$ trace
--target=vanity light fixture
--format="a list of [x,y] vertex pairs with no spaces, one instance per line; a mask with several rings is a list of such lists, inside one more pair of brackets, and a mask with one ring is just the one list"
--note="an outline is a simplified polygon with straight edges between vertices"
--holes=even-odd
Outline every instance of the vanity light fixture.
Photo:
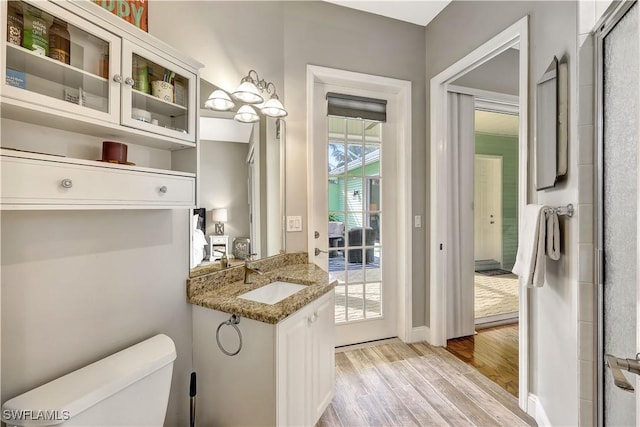
[[[280,100],[277,94],[275,85],[260,78],[255,70],[250,70],[246,77],[242,78],[241,83],[235,91],[231,94],[231,98],[223,91],[218,89],[212,93],[205,104],[205,108],[221,111],[226,111],[236,107],[231,99],[244,103],[233,118],[237,121],[245,123],[251,123],[259,121],[259,116],[252,106],[254,105],[261,110],[259,111],[266,116],[277,118],[281,118],[287,116],[287,112]],[[262,93],[268,93],[269,97],[266,103]]]
[[222,90],[218,89],[213,92],[209,97],[205,103],[205,108],[221,111],[226,111],[231,109],[235,107],[235,103],[231,100],[228,94]]

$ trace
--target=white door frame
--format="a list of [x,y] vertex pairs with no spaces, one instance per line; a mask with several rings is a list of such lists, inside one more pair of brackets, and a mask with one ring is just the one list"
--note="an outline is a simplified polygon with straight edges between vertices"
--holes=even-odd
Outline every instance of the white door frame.
[[[399,112],[398,135],[398,170],[403,172],[397,176],[397,213],[399,234],[397,238],[397,253],[393,255],[397,268],[397,306],[396,310],[397,322],[397,336],[405,342],[412,342],[413,331],[412,324],[412,225],[411,216],[412,211],[411,190],[411,159],[412,123],[411,116],[411,82],[402,80],[312,65],[307,65],[307,181],[312,183],[315,164],[322,165],[326,173],[326,159],[314,159],[312,147],[317,143],[313,130],[313,121],[316,114],[314,110],[314,83],[319,82],[328,84],[383,92],[396,95],[398,99]],[[310,262],[314,262],[314,252],[317,243],[312,222],[313,214],[314,186],[308,184],[308,195],[307,206],[309,227],[308,228],[308,250]]]
[[[447,212],[440,207],[446,206],[446,199],[449,192],[446,165],[450,151],[447,145],[448,116],[447,95],[450,84],[458,78],[510,48],[519,44],[519,198],[519,224],[522,224],[522,213],[527,202],[528,106],[528,15],[521,19],[431,79],[430,86],[431,136],[431,192],[430,196],[431,234],[429,243],[431,249],[430,298],[430,344],[441,346],[446,346],[446,298],[445,285],[447,277],[445,269],[448,245],[446,234],[448,223]],[[523,410],[527,411],[529,390],[528,377],[529,368],[528,323],[528,301],[526,292],[520,285],[519,312],[519,405]]]

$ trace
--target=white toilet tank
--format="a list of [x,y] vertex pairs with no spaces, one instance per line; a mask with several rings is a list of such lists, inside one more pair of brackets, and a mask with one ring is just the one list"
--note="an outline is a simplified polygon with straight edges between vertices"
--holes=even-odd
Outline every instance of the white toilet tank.
[[111,426],[162,426],[165,418],[170,389],[173,365],[176,355],[174,342],[168,336],[160,334],[57,379],[5,402],[2,408],[2,420],[9,426],[82,426],[86,427]]

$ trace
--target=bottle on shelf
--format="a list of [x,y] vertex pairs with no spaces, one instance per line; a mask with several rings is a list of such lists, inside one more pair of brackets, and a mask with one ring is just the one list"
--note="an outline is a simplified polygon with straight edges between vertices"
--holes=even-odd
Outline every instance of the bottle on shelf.
[[147,61],[137,55],[133,55],[133,74],[134,84],[133,88],[144,93],[149,93],[149,74]]
[[7,27],[7,41],[12,44],[22,46],[23,34],[24,26],[22,4],[18,1],[9,1],[8,4]]
[[49,56],[49,36],[48,31],[53,19],[50,15],[30,5],[25,5],[23,12],[24,21],[22,42],[24,48],[31,50],[40,55]]
[[105,45],[103,52],[101,56],[99,67],[99,72],[101,77],[105,78],[109,78],[109,46]]
[[70,63],[70,34],[67,28],[67,23],[55,17],[53,23],[49,29],[49,57],[69,65]]

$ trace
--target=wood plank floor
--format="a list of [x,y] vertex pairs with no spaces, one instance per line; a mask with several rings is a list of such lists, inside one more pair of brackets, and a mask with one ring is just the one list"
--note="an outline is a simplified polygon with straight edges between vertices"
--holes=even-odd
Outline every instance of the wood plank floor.
[[520,426],[535,425],[535,421],[519,409],[516,399],[493,382],[480,374],[476,369],[456,358],[443,348],[421,343],[408,345],[393,339],[374,346],[351,349],[336,353],[336,392],[333,400],[316,425],[320,427],[329,426],[471,426]]
[[518,385],[519,381],[518,374],[518,323],[478,330],[476,335],[468,337],[454,339],[447,342],[447,350],[463,361],[472,365],[481,373],[498,384],[514,396],[518,397]]

